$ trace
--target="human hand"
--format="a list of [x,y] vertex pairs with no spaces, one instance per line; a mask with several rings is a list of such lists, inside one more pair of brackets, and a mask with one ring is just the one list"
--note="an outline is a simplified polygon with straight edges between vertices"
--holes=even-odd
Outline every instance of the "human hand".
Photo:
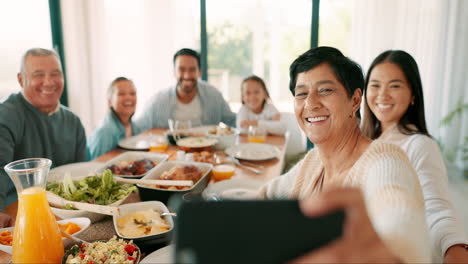
[[14,222],[12,217],[6,213],[0,212],[0,228],[8,227],[13,226]]
[[444,259],[444,263],[468,263],[468,250],[463,247],[464,246],[458,245],[452,245],[446,252],[445,258]]
[[346,214],[342,237],[321,248],[308,253],[305,255],[292,261],[291,263],[377,263],[394,263],[399,262],[395,256],[388,249],[375,231],[369,218],[366,209],[362,194],[358,189],[348,188],[340,188],[323,192],[319,195],[305,199],[300,202],[301,211],[307,216],[314,217],[330,213],[338,209],[344,209]]

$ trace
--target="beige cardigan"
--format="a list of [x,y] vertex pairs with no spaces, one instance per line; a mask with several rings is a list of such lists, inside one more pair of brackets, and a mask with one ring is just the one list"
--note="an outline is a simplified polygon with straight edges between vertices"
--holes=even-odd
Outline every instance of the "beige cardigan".
[[[415,172],[405,154],[398,146],[378,141],[374,141],[342,178],[332,179],[327,179],[327,185],[354,187],[360,188],[364,195],[370,218],[378,234],[385,242],[391,251],[403,261],[407,263],[430,263],[430,247],[424,212],[424,205],[420,185]],[[289,173],[276,178],[265,185],[260,191],[260,197],[270,199],[278,198],[301,199],[316,194],[320,191],[317,182],[323,169],[318,150],[313,148]]]

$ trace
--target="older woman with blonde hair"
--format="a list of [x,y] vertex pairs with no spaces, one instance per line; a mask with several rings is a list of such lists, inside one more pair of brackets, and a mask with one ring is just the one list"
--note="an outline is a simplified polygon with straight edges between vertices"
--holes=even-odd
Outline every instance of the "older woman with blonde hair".
[[404,152],[397,146],[381,142],[374,142],[362,135],[357,115],[361,102],[364,79],[360,66],[344,56],[339,50],[329,47],[321,47],[307,51],[297,58],[290,67],[290,89],[294,97],[294,109],[297,121],[307,136],[316,146],[292,169],[286,174],[276,178],[261,188],[260,197],[271,199],[278,198],[303,199],[337,187],[356,187],[362,191],[371,221],[379,236],[395,257],[395,262],[400,261],[411,263],[421,262],[426,263],[430,261],[430,249],[424,213],[424,205],[420,187],[416,174]]

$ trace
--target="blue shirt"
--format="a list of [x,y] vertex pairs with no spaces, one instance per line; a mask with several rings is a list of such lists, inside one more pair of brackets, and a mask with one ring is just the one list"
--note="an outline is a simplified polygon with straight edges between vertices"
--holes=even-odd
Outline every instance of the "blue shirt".
[[[216,125],[220,122],[223,122],[232,127],[234,127],[236,122],[236,114],[231,111],[229,106],[219,91],[214,87],[203,81],[197,81],[197,95],[200,100],[202,110],[201,123],[203,125]],[[177,97],[175,85],[168,88],[159,92],[150,99],[144,109],[143,114],[136,122],[137,125],[145,130],[156,127],[168,128],[168,119],[174,119],[174,111],[176,104]]]
[[[90,158],[94,159],[104,154],[118,146],[119,141],[125,138],[125,128],[115,112],[111,110],[106,116],[104,120],[100,124],[93,134],[88,140],[88,148],[90,152]],[[136,135],[142,132],[136,124],[130,120],[132,129],[132,135]]]

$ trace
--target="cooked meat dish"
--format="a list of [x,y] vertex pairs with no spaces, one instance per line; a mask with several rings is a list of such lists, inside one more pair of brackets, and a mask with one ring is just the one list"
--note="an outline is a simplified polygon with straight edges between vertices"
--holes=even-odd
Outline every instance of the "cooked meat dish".
[[190,165],[185,165],[187,166],[176,166],[165,172],[160,176],[160,179],[165,180],[189,180],[193,181],[194,185],[202,176],[202,173],[198,167]]
[[111,170],[113,174],[120,175],[140,175],[144,174],[158,164],[148,159],[142,159],[140,160],[129,162],[122,162],[118,164],[111,165],[111,166],[107,168]]

